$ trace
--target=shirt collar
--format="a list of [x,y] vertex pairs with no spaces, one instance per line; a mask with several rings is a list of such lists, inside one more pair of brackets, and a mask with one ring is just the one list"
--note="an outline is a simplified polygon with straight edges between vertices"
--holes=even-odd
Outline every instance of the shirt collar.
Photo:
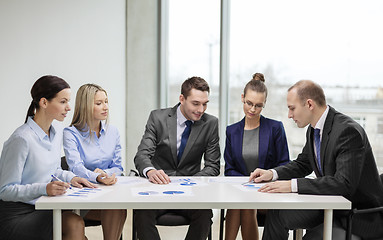
[[182,126],[180,125],[184,124],[185,120],[186,122],[187,120],[183,114],[182,113],[180,109],[180,105],[181,106],[180,104],[177,108],[177,121],[178,125]]
[[[89,135],[89,130],[88,125],[84,125],[86,126],[80,131],[79,131],[82,136],[84,137],[88,137]],[[106,125],[104,121],[101,121],[101,126],[100,135],[104,135],[106,131]],[[95,132],[96,131],[92,131],[93,135]]]
[[[48,135],[44,132],[40,126],[34,121],[32,117],[28,117],[27,124],[36,134],[39,138],[41,140],[45,139],[49,139]],[[56,133],[56,129],[54,128],[53,124],[51,124],[50,129],[50,133],[51,139],[53,139]]]
[[316,129],[320,129],[320,134],[322,134],[325,122],[326,119],[329,111],[329,106],[327,106],[325,110],[316,124],[314,128]]

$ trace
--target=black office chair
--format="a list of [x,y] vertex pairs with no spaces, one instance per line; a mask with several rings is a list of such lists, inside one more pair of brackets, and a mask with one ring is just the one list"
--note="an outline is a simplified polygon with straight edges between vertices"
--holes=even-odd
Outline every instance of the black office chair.
[[[225,217],[225,209],[221,209],[220,216],[220,225],[219,240],[223,240],[224,235],[223,234],[224,225]],[[263,227],[265,224],[266,219],[266,215],[263,213],[259,213],[258,211],[257,216],[257,222],[259,227]],[[294,230],[293,233],[293,239],[296,239],[296,230]]]
[[[361,214],[366,214],[379,212],[383,212],[383,207],[374,207],[376,208],[362,209],[358,210],[357,208],[350,210],[350,211],[348,216],[346,234],[346,240],[351,240],[352,234],[352,220],[353,216]],[[380,177],[381,182],[383,183],[383,174],[381,174]]]

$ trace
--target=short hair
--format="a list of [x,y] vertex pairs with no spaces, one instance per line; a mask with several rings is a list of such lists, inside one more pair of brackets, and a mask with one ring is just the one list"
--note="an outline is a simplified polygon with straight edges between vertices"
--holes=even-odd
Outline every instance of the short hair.
[[181,93],[185,98],[186,99],[190,94],[191,89],[195,88],[194,89],[202,91],[206,91],[209,93],[210,93],[210,89],[208,84],[203,78],[199,77],[193,76],[184,81],[181,87]]
[[321,86],[318,84],[310,80],[300,80],[288,89],[289,93],[292,89],[296,89],[298,97],[301,101],[302,105],[307,99],[311,99],[315,101],[318,105],[322,107],[326,105],[326,100],[324,92]]
[[[98,85],[94,84],[83,84],[78,90],[76,95],[75,108],[73,118],[70,126],[75,126],[78,130],[83,132],[88,131],[91,133],[91,129],[89,127],[93,119],[93,111],[94,99],[97,92],[102,91],[107,95],[107,91]],[[108,118],[105,120],[108,121]]]
[[264,75],[261,73],[257,73],[253,74],[252,78],[245,86],[243,95],[246,96],[246,94],[249,89],[259,93],[265,93],[265,97],[267,98],[267,88],[265,84],[263,83],[265,82]]
[[46,75],[41,77],[37,80],[36,81],[32,87],[30,92],[32,97],[32,100],[27,112],[27,114],[25,122],[27,122],[28,118],[28,117],[32,117],[35,115],[35,111],[39,109],[40,108],[39,103],[39,102],[41,98],[45,98],[49,101],[56,97],[57,93],[58,93],[64,89],[69,88],[70,88],[69,84],[66,81],[59,77],[50,75]]

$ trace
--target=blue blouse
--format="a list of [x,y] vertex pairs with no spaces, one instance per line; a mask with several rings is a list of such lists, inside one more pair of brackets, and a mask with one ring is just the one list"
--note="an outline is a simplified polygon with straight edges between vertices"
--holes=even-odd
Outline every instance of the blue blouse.
[[101,127],[100,136],[98,138],[94,130],[90,136],[89,131],[80,131],[74,126],[64,128],[64,149],[69,169],[77,175],[87,179],[92,182],[97,183],[96,179],[99,174],[93,171],[97,168],[101,169],[109,175],[116,174],[117,176],[122,174],[123,168],[121,164],[121,153],[120,136],[117,128],[111,125],[106,125],[101,121]]
[[0,199],[4,201],[24,202],[25,203],[34,204],[39,197],[43,195],[47,195],[46,186],[52,179],[51,175],[54,174],[64,181],[69,182],[75,175],[71,172],[62,170],[60,164],[62,145],[63,128],[58,122],[54,121],[50,128],[50,137],[37,125],[32,118],[28,118],[27,122],[15,130],[8,140],[4,143],[0,161]]

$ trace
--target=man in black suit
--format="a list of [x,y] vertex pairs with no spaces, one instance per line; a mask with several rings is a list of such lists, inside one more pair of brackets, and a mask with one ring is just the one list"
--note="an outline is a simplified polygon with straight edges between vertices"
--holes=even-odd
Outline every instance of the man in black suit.
[[[263,186],[259,191],[276,193],[283,192],[297,192],[301,194],[330,195],[341,195],[352,202],[352,207],[360,209],[379,206],[383,206],[383,187],[380,179],[371,147],[364,129],[357,123],[349,117],[338,112],[333,108],[327,105],[323,89],[314,82],[307,80],[302,80],[290,87],[287,95],[288,117],[293,119],[300,129],[309,125],[306,135],[306,144],[296,160],[286,165],[269,170],[256,169],[250,176],[250,180],[257,182],[276,180]],[[264,240],[271,240],[288,239],[288,230],[302,228],[308,230],[304,239],[322,239],[323,210],[268,210],[263,237]],[[352,229],[354,234],[366,238],[382,236],[383,216],[379,213],[355,216]],[[334,211],[334,224],[345,227],[345,211]],[[316,177],[315,179],[304,178],[314,170]]]
[[[161,109],[152,111],[147,122],[145,132],[143,136],[134,160],[135,165],[141,176],[147,177],[153,184],[168,184],[170,180],[169,176],[215,176],[219,175],[220,161],[220,154],[218,130],[218,119],[208,114],[204,113],[207,107],[209,92],[209,87],[206,81],[199,77],[193,77],[186,80],[182,85],[178,104],[172,108]],[[212,210],[193,210],[135,210],[135,220],[137,228],[137,233],[140,240],[150,240],[161,239],[155,226],[157,217],[169,211],[174,211],[190,219],[191,223],[186,238],[191,240],[206,239],[211,226]],[[201,160],[204,156],[204,166],[201,170]]]

